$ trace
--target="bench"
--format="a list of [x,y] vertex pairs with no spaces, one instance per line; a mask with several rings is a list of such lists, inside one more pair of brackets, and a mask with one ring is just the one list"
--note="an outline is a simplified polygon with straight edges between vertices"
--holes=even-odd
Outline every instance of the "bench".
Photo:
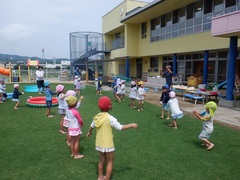
[[193,99],[195,104],[197,103],[197,100],[202,100],[202,101],[204,105],[204,98],[200,96],[198,96],[191,94],[183,94],[183,100],[184,102],[185,98]]

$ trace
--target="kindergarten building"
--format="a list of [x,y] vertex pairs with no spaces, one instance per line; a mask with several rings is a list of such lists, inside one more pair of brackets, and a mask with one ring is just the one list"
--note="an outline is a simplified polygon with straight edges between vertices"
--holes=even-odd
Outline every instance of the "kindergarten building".
[[132,0],[126,0],[102,17],[102,29],[106,50],[110,50],[110,54],[106,54],[105,59],[110,59],[104,63],[104,71],[106,75],[117,74],[121,74],[130,77],[135,77],[146,80],[148,76],[158,76],[162,67],[164,69],[166,65],[172,65],[174,76],[181,77],[184,82],[189,76],[202,77],[204,84],[211,82],[220,83],[227,80],[227,100],[233,100],[234,81],[235,75],[240,75],[240,46],[238,42],[240,35],[240,0],[155,0],[150,3]]

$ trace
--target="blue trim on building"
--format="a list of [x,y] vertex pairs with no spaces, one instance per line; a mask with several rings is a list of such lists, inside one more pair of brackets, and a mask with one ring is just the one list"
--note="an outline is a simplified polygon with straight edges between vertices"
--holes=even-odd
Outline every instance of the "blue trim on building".
[[126,61],[126,77],[129,78],[129,73],[130,75],[129,70],[130,72],[129,63],[129,58],[127,56]]
[[177,54],[173,54],[173,76],[176,76],[177,74]]
[[234,80],[235,82],[236,64],[237,49],[238,41],[238,37],[236,36],[232,36],[234,37],[230,37],[229,57],[228,59],[227,66],[227,85],[226,100],[231,100],[231,102],[234,98],[233,92],[235,85]]
[[204,61],[203,76],[203,84],[207,84],[208,72],[208,64],[209,52],[210,51],[206,50],[204,52]]

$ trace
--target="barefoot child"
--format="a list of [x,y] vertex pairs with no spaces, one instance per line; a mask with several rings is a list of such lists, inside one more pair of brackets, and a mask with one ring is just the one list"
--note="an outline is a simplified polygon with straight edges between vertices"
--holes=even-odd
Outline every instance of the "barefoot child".
[[[111,101],[107,96],[104,96],[99,99],[98,103],[99,109],[100,107],[101,112],[94,117],[88,132],[87,135],[89,137],[91,136],[93,128],[96,128],[96,150],[97,150],[99,154],[98,173],[98,180],[110,180],[114,161],[114,152],[115,150],[113,140],[112,127],[113,127],[118,130],[126,130],[130,128],[137,128],[138,126],[137,124],[133,123],[125,125],[121,125],[117,120],[117,119],[112,116],[108,113],[111,108],[112,108]],[[106,175],[106,176],[103,175],[104,163],[107,162]]]
[[144,99],[145,94],[146,96],[145,91],[143,85],[144,84],[143,81],[139,81],[138,84],[138,88],[136,98],[138,101],[138,111],[141,111],[139,110],[143,111]]
[[214,144],[208,140],[210,137],[212,133],[214,128],[213,127],[213,121],[216,109],[217,109],[217,107],[216,103],[211,101],[212,102],[208,102],[205,106],[206,110],[207,111],[200,113],[194,110],[193,113],[199,120],[203,121],[202,131],[201,132],[199,136],[199,139],[203,142],[207,149],[207,150],[211,150],[214,146]]
[[162,106],[162,115],[158,117],[161,119],[165,118],[164,117],[164,113],[166,110],[167,116],[166,120],[167,119],[170,119],[169,116],[170,115],[169,108],[168,104],[167,104],[170,98],[169,97],[168,85],[166,85],[162,87],[162,94],[160,99],[160,103]]
[[46,100],[46,105],[47,109],[46,111],[46,115],[48,118],[52,118],[54,116],[52,115],[51,115],[50,111],[52,107],[52,95],[55,95],[56,93],[57,92],[53,92],[50,88],[50,82],[48,81],[47,80],[44,84],[45,88]]
[[18,84],[14,84],[13,88],[14,87],[13,97],[12,95],[12,101],[17,103],[16,104],[14,107],[14,109],[18,109],[18,108],[20,104],[19,95],[23,95],[25,93],[23,92],[19,92],[19,89],[20,85]]
[[134,81],[131,82],[131,87],[129,96],[130,100],[130,107],[135,108],[136,108],[135,103],[137,91],[136,82]]
[[65,114],[66,116],[66,106],[65,108],[66,104],[64,90],[64,86],[62,85],[57,85],[56,88],[56,90],[58,98],[58,113],[60,116],[60,128],[59,132],[62,134],[66,134],[66,131],[65,133],[63,125]]
[[81,128],[83,125],[83,121],[80,115],[80,114],[75,108],[77,104],[77,98],[74,96],[68,96],[66,99],[69,109],[66,111],[66,115],[69,122],[69,125],[68,130],[70,138],[71,146],[71,157],[73,157],[75,159],[79,159],[84,157],[84,156],[79,154],[78,152],[79,148],[79,144],[80,136],[82,133]]
[[180,110],[177,98],[175,96],[175,92],[171,91],[169,94],[170,98],[171,98],[168,102],[168,104],[170,108],[172,120],[172,123],[167,125],[170,127],[173,127],[173,129],[177,129],[177,119],[179,119],[183,117],[183,112]]

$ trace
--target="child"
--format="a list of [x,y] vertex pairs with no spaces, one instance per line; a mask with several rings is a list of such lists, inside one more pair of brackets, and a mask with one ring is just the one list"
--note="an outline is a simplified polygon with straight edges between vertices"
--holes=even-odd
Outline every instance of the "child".
[[135,108],[136,108],[135,103],[136,96],[137,92],[136,82],[134,81],[131,82],[131,87],[129,96],[130,100],[130,107]]
[[[112,108],[111,101],[107,96],[104,96],[99,99],[98,103],[98,107],[99,107],[101,112],[94,117],[88,132],[87,135],[89,137],[91,136],[93,128],[96,127],[96,150],[98,151],[100,158],[98,165],[98,180],[104,180],[102,179],[110,180],[114,161],[114,152],[115,150],[113,140],[112,127],[113,127],[118,130],[126,130],[130,128],[136,128],[139,126],[135,123],[133,123],[125,125],[121,125],[117,120],[117,119],[112,116],[108,113],[111,108]],[[103,174],[104,164],[107,160],[106,177]]]
[[56,88],[56,90],[58,98],[58,114],[60,114],[60,128],[59,132],[62,134],[66,134],[66,131],[65,133],[63,125],[65,114],[66,116],[66,104],[64,90],[64,86],[62,85],[58,85]]
[[94,82],[96,89],[96,95],[100,95],[98,93],[98,80],[99,79],[95,78],[95,82]]
[[6,99],[7,95],[5,91],[6,91],[6,87],[5,83],[3,79],[0,79],[0,103],[4,103],[2,102],[6,101]]
[[69,122],[69,125],[68,130],[70,138],[71,144],[71,153],[72,151],[71,157],[73,157],[75,159],[79,159],[84,157],[84,155],[81,155],[78,153],[79,147],[80,134],[82,134],[81,128],[83,125],[83,121],[80,115],[80,114],[75,108],[77,104],[77,98],[74,96],[68,96],[66,99],[69,109],[66,111],[66,115]]
[[205,105],[206,111],[201,113],[201,114],[198,112],[194,110],[193,113],[199,120],[203,121],[202,131],[201,132],[199,136],[199,138],[204,144],[202,145],[206,146],[207,150],[211,150],[214,146],[214,144],[208,140],[210,137],[212,133],[214,128],[213,127],[213,121],[216,109],[217,109],[217,107],[216,103],[211,101],[212,102],[209,102]]
[[123,80],[121,81],[122,85],[121,83],[122,95],[122,100],[125,101],[125,92],[126,94],[125,88],[126,88],[125,84],[125,80]]
[[117,82],[117,78],[114,78],[114,80],[112,84],[113,92],[113,97],[115,98],[117,90],[116,88]]
[[168,102],[168,106],[170,107],[171,115],[173,119],[171,124],[168,124],[169,127],[173,127],[173,129],[177,129],[177,124],[176,120],[182,118],[183,116],[183,112],[180,110],[177,98],[175,96],[175,92],[171,91],[169,94],[170,100]]
[[122,91],[121,84],[122,86],[121,80],[117,80],[117,85],[115,86],[116,90],[116,92],[115,96],[118,102],[121,102]]
[[102,78],[100,76],[98,79],[98,85],[97,94],[102,95]]
[[13,88],[14,87],[13,97],[12,95],[12,101],[17,103],[16,104],[14,107],[15,110],[18,109],[18,108],[20,104],[20,102],[19,95],[23,95],[24,93],[25,92],[20,92],[19,89],[20,85],[18,84],[14,84]]
[[[66,144],[70,146],[71,146],[71,139],[68,132],[69,122],[66,116],[64,118],[63,125],[64,129],[65,127],[66,133],[66,140],[67,138]],[[68,106],[68,105],[66,101],[66,98],[69,96],[76,96],[76,92],[72,90],[68,90],[65,95],[65,108],[67,112]],[[78,99],[77,106],[74,108],[77,109],[80,107],[81,103],[81,101],[85,98],[82,96],[80,96],[79,101]]]
[[164,113],[166,110],[167,114],[167,118],[165,119],[170,119],[169,116],[170,112],[169,114],[169,108],[168,104],[167,104],[170,98],[169,97],[168,85],[166,85],[162,87],[162,94],[160,98],[160,103],[162,106],[162,115],[158,117],[161,119],[165,118],[164,117]]
[[53,116],[52,114],[51,116],[50,110],[52,106],[52,95],[55,95],[56,93],[57,92],[53,92],[50,88],[50,82],[48,81],[47,80],[44,84],[45,88],[46,100],[46,105],[47,109],[46,111],[46,115],[48,118],[52,118]]
[[143,81],[139,81],[138,83],[138,87],[136,99],[138,100],[138,111],[141,111],[139,110],[143,111],[144,100],[144,96],[146,96],[145,91],[143,85],[144,84]]
[[74,83],[74,89],[76,92],[76,87],[78,76],[75,76]]
[[76,84],[76,95],[80,95],[80,87],[81,85],[80,78],[78,78]]

